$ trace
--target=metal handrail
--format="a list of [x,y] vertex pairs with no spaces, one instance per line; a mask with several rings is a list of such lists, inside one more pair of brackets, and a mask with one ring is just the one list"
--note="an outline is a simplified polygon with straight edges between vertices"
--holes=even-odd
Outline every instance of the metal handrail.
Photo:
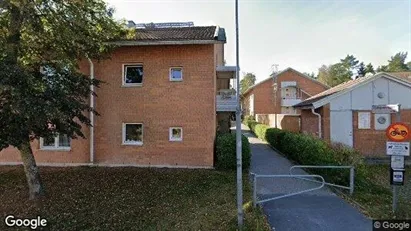
[[[333,169],[350,169],[350,184],[347,188],[347,186],[339,185],[331,183],[325,182],[325,184],[330,186],[337,187],[345,189],[347,189],[350,191],[350,195],[352,195],[354,191],[355,170],[354,166],[324,166],[304,165],[294,165],[296,166],[292,166],[289,170],[290,175],[296,176],[297,175],[293,175],[292,170],[296,168],[314,168]],[[322,183],[319,181],[314,180],[310,179],[307,179],[303,177],[302,178],[302,179],[313,182],[315,182]]]
[[[258,175],[254,173],[250,173],[253,177],[253,205],[255,208],[257,204],[279,199],[289,197],[316,190],[318,190],[324,187],[326,182],[325,181],[323,177],[319,175]],[[284,195],[266,199],[259,201],[257,201],[257,178],[299,178],[304,176],[305,177],[320,178],[322,184],[318,187],[313,188],[292,193]]]

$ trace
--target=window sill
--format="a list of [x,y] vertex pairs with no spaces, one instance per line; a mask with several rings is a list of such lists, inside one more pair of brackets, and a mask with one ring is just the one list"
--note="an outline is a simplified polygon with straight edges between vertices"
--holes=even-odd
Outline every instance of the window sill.
[[49,148],[43,147],[39,149],[42,151],[56,151],[67,152],[71,151],[71,148]]
[[120,87],[124,88],[141,87],[144,85],[142,84],[124,84]]
[[168,141],[173,142],[181,142],[184,140],[180,139],[171,139]]
[[184,80],[182,79],[170,79],[170,82],[181,82]]
[[125,146],[141,146],[144,144],[142,142],[128,143],[124,143],[123,141],[122,145]]

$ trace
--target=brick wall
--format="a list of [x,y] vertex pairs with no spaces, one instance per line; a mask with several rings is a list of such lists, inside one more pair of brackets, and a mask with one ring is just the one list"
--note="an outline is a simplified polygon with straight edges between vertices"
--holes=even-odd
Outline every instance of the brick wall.
[[300,115],[279,114],[256,114],[255,116],[257,121],[263,124],[265,124],[271,127],[276,128],[282,129],[287,131],[300,132]]
[[[369,157],[386,157],[386,143],[387,139],[385,134],[385,130],[375,130],[375,120],[374,115],[375,114],[371,113],[371,121],[370,125],[371,129],[358,129],[358,112],[369,112],[371,111],[353,111],[353,134],[354,148],[358,150],[366,156]],[[410,127],[411,123],[411,110],[402,110],[401,115],[402,122],[407,123]],[[396,115],[392,113],[391,118],[391,123],[396,122]]]
[[[216,126],[216,112],[215,108],[216,62],[215,57],[219,50],[213,45],[182,45],[180,46],[156,46],[122,47],[116,49],[113,53],[111,59],[95,62],[95,77],[106,82],[97,90],[96,109],[101,115],[95,119],[95,159],[96,163],[115,164],[169,165],[192,166],[213,166],[213,148]],[[81,139],[72,141],[72,150],[68,152],[40,151],[37,142],[33,142],[33,150],[38,162],[88,162],[89,154],[89,141]],[[122,67],[123,63],[135,63],[142,64],[144,69],[143,87],[122,87]],[[138,123],[143,123],[143,146],[122,145],[122,126],[123,122]],[[183,67],[183,82],[169,82],[169,67]],[[183,127],[183,142],[169,142],[169,127]],[[0,162],[19,161],[19,157],[15,150],[11,148],[0,152]],[[87,62],[83,62],[80,66],[82,71],[88,73],[89,67]],[[87,138],[89,129],[85,129]]]
[[311,109],[303,109],[305,110],[301,110],[301,132],[305,134],[308,134],[318,136],[318,120],[319,122],[318,116],[314,115],[311,111]]
[[[308,134],[313,135],[318,137],[319,135],[318,130],[318,126],[319,120],[318,116],[313,114],[311,110],[312,109],[304,109],[302,110],[301,111],[301,132],[305,134]],[[330,142],[330,111],[329,104],[327,104],[322,107],[315,109],[315,112],[320,114],[321,116],[321,132],[322,138],[326,141]]]
[[330,142],[330,105],[328,104],[320,108],[319,107],[319,112],[322,118],[322,128],[321,126],[322,132],[322,138],[326,141]]
[[[264,81],[257,85],[244,95],[243,102],[243,106],[246,110],[246,115],[249,115],[249,99],[250,95],[254,94],[254,114],[281,114],[281,81],[296,81],[298,87],[306,92],[311,95],[314,95],[326,90],[326,87],[319,83],[302,76],[298,73],[292,70],[289,70],[277,76],[275,81],[271,78]],[[273,88],[273,84],[277,81],[277,90],[274,94]],[[305,99],[309,96],[303,94],[303,99]]]

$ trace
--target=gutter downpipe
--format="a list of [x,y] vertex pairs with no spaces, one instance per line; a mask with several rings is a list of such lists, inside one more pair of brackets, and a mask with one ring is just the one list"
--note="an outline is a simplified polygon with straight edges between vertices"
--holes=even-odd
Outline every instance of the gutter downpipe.
[[[94,84],[90,85],[90,89],[91,93],[90,94],[90,106],[92,110],[91,110],[89,115],[90,119],[90,125],[91,123],[90,130],[90,163],[93,164],[94,162],[94,119],[94,112],[93,114],[94,106],[94,98],[95,100],[94,91]],[[91,59],[89,58],[87,58],[89,62],[90,66],[90,79],[93,80],[94,80],[94,65]]]
[[322,128],[321,125],[321,120],[322,118],[320,114],[316,112],[315,113],[315,108],[311,108],[311,111],[314,115],[318,116],[319,121],[318,122],[318,132],[319,138],[322,138],[322,134],[321,129]]

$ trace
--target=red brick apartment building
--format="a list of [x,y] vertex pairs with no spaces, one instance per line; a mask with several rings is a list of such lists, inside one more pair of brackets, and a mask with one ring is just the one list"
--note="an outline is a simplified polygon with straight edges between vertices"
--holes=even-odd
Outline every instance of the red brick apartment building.
[[368,157],[377,158],[385,157],[386,147],[386,141],[385,130],[392,122],[396,122],[396,114],[376,114],[372,112],[372,105],[401,104],[401,121],[411,126],[411,72],[401,72],[399,73],[380,73],[373,76],[365,77],[360,78],[346,82],[313,96],[302,102],[294,106],[297,109],[301,110],[301,132],[312,134],[331,142],[338,142],[354,148],[358,150]]
[[[102,115],[94,118],[94,129],[83,127],[87,139],[70,140],[62,135],[52,140],[41,140],[31,143],[38,165],[93,165],[116,166],[199,167],[213,167],[214,149],[214,142],[217,126],[217,118],[226,118],[236,107],[235,90],[229,88],[230,79],[235,78],[236,67],[224,65],[224,45],[226,41],[225,29],[215,26],[198,27],[188,24],[161,24],[148,24],[137,27],[135,40],[116,42],[117,47],[108,59],[102,61],[80,62],[81,71],[105,82],[100,88],[96,90],[95,109]],[[20,156],[16,148],[9,148],[0,152],[0,164],[21,164]]]
[[296,104],[327,89],[329,87],[308,76],[292,68],[288,68],[264,80],[250,88],[242,95],[242,107],[244,111],[244,115],[269,114],[297,114],[300,112],[292,107]]

